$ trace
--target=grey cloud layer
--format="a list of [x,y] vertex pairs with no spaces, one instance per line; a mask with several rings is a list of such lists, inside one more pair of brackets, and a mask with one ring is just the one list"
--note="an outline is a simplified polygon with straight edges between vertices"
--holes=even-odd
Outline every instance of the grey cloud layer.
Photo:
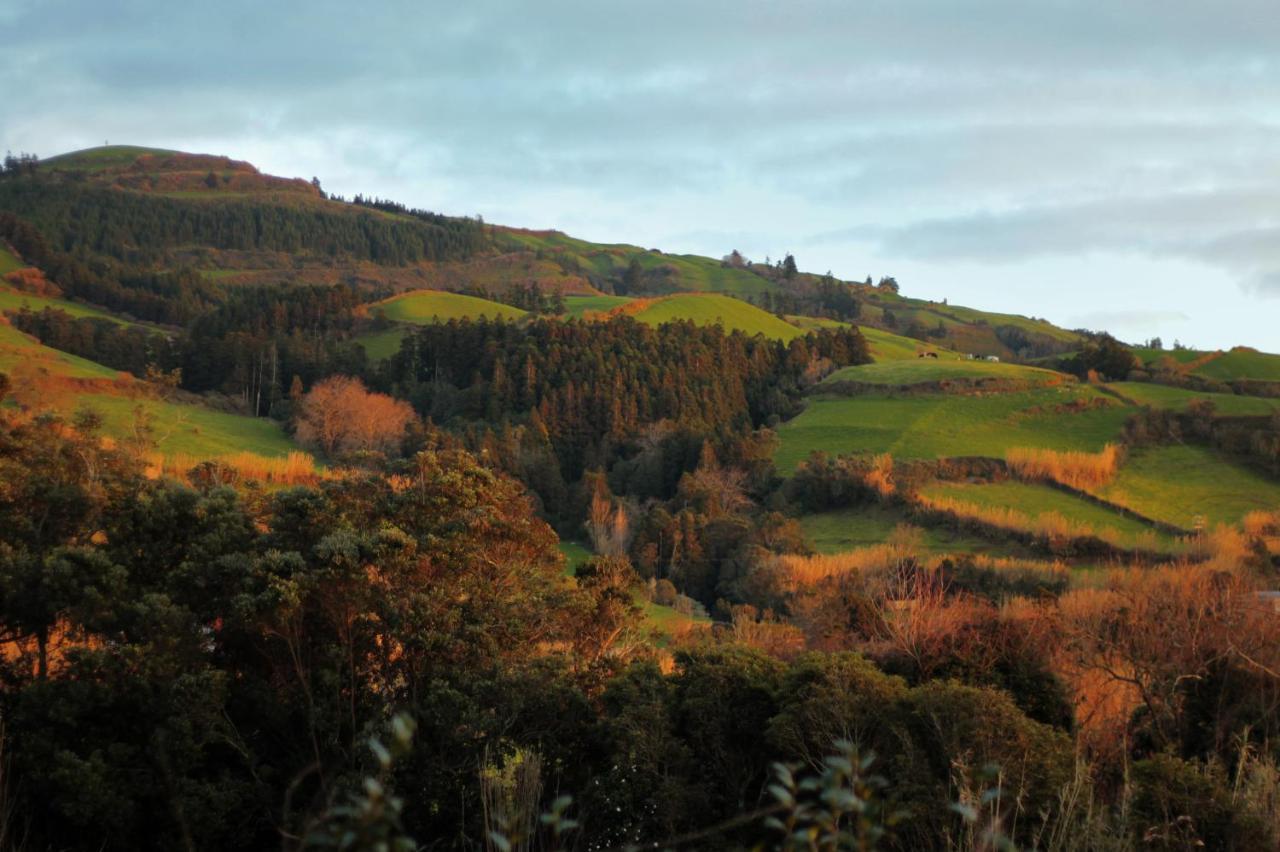
[[[1280,293],[1280,267],[1275,230],[1280,223],[1280,7],[1272,0],[1063,0],[954,3],[949,0],[666,2],[422,3],[186,3],[11,0],[0,8],[0,87],[4,94],[0,140],[44,153],[103,140],[219,145],[229,153],[315,149],[316,168],[360,182],[338,190],[381,190],[426,206],[474,201],[496,217],[545,210],[542,224],[608,222],[620,230],[606,236],[656,243],[668,235],[770,234],[775,254],[790,247],[848,242],[880,256],[990,262],[1088,251],[1178,258],[1224,271],[1248,293]],[[730,246],[696,244],[710,254]]]

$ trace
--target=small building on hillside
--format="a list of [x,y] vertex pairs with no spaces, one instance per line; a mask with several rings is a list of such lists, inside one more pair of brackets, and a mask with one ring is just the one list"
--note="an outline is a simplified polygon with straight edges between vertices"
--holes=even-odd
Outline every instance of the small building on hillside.
[[1000,362],[1000,357],[993,355],[987,355],[984,360],[990,362]]

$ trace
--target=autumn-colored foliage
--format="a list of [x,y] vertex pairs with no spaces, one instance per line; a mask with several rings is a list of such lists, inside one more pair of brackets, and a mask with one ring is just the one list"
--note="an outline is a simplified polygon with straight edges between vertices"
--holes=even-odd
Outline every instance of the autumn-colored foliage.
[[408,425],[415,417],[412,408],[406,403],[386,395],[368,391],[360,379],[343,376],[333,376],[317,383],[301,400],[297,417],[297,438],[303,445],[318,449],[327,455],[360,451],[389,451],[398,445]]
[[1105,485],[1113,477],[1123,460],[1123,449],[1117,444],[1107,444],[1102,451],[1095,453],[1075,451],[1063,452],[1045,449],[1029,448],[1012,448],[1007,451],[1005,458],[1011,470],[1021,478],[1029,480],[1048,480],[1058,482],[1080,490],[1087,490]]

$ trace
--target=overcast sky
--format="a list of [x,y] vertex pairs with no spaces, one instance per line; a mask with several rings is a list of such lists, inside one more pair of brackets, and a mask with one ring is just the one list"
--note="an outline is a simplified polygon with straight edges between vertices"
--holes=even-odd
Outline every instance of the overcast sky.
[[525,227],[554,227],[585,238],[717,256],[737,247],[755,260],[792,251],[803,269],[851,278],[893,274],[909,295],[1040,316],[1069,327],[1105,328],[1130,341],[1156,335],[1207,348],[1244,344],[1280,351],[1280,0],[915,0],[580,2],[131,2],[104,0],[0,0],[0,146],[47,156],[108,141],[229,154],[277,175],[318,177],[331,192],[376,194],[426,208]]

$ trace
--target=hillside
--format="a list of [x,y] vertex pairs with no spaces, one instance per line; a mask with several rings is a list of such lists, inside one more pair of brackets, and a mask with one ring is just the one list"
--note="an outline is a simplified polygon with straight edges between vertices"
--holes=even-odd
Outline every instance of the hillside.
[[658,325],[675,320],[687,320],[699,325],[720,325],[727,331],[740,331],[750,334],[759,334],[786,342],[802,335],[804,331],[744,301],[712,293],[697,293],[636,300],[613,309],[613,314],[624,314],[650,325]]

